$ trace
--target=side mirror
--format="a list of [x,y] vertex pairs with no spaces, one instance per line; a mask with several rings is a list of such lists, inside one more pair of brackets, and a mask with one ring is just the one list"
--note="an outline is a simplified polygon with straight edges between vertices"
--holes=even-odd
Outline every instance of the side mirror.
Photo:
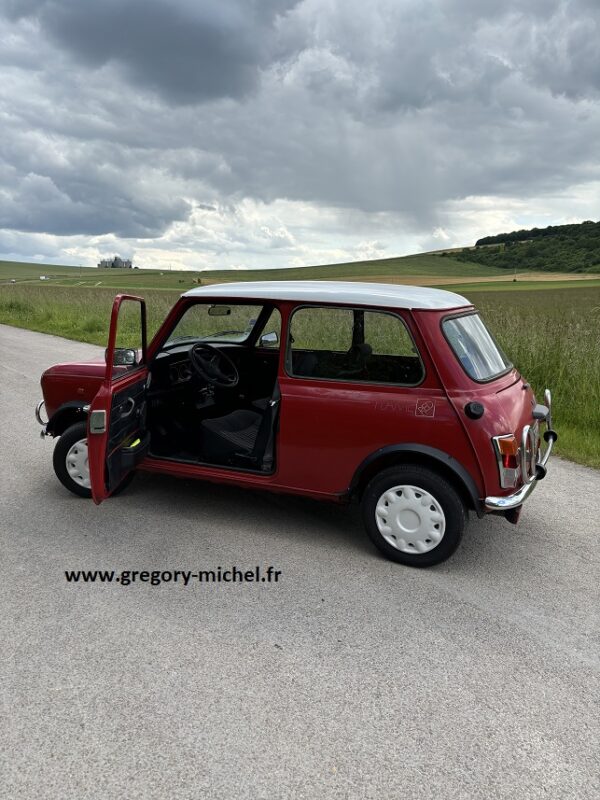
[[279,338],[277,332],[273,331],[262,335],[259,341],[259,347],[271,347],[277,345],[279,341]]
[[[137,355],[135,349],[122,348],[118,348],[114,350],[113,366],[135,366],[137,362],[136,359]],[[105,350],[105,361],[108,355],[108,350]]]

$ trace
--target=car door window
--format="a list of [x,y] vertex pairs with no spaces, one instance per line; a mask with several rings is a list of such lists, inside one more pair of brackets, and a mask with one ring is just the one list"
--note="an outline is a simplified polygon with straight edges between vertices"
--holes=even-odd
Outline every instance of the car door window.
[[352,381],[401,385],[418,385],[424,378],[423,364],[412,338],[403,320],[396,314],[361,309],[322,307],[302,307],[293,314],[290,324],[289,343],[286,362],[289,374],[296,377],[342,381]]
[[140,368],[143,360],[143,350],[144,344],[143,340],[144,332],[140,306],[139,302],[133,302],[129,300],[124,300],[119,307],[115,336],[115,343],[112,368],[112,381],[117,380],[133,370]]

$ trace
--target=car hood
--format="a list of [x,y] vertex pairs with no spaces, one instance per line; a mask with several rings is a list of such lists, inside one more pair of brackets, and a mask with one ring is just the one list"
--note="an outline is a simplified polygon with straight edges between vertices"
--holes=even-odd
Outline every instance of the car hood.
[[56,376],[83,377],[93,377],[104,378],[106,370],[106,362],[102,356],[97,359],[84,362],[70,363],[59,363],[49,368],[44,372],[44,376],[52,377]]

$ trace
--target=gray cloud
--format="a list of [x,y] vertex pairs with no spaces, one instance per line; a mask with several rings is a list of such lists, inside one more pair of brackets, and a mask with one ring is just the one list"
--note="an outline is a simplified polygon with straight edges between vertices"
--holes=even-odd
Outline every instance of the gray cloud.
[[6,11],[13,19],[34,18],[45,34],[83,65],[94,69],[113,61],[122,68],[126,77],[140,86],[157,91],[169,103],[190,103],[224,96],[237,97],[244,95],[256,86],[260,68],[267,65],[273,54],[271,40],[275,23],[279,15],[292,8],[296,0],[231,0],[215,3],[199,3],[194,0],[103,0],[89,4],[78,0],[21,0],[7,3]]
[[[600,126],[600,55],[597,47],[600,9],[592,0],[544,0],[493,2],[489,0],[377,0],[370,5],[358,0],[280,0],[205,4],[190,0],[99,0],[91,4],[67,0],[0,1],[6,45],[0,54],[0,228],[42,233],[152,239],[191,221],[192,208],[228,209],[234,226],[236,207],[246,199],[269,205],[281,200],[368,213],[377,225],[381,213],[395,215],[396,225],[428,237],[454,202],[472,197],[539,198],[600,178],[596,147]],[[298,246],[302,236],[282,224],[244,219],[257,227],[246,239],[264,243],[265,251]],[[220,234],[215,248],[237,247],[238,234]],[[381,239],[377,230],[363,241]],[[181,243],[189,235],[178,228]]]

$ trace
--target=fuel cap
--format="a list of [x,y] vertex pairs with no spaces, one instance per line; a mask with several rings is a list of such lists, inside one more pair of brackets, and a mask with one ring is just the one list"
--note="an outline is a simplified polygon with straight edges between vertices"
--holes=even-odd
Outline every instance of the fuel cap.
[[466,404],[464,408],[465,413],[469,418],[474,419],[478,419],[482,417],[485,411],[484,406],[478,402],[473,401]]

